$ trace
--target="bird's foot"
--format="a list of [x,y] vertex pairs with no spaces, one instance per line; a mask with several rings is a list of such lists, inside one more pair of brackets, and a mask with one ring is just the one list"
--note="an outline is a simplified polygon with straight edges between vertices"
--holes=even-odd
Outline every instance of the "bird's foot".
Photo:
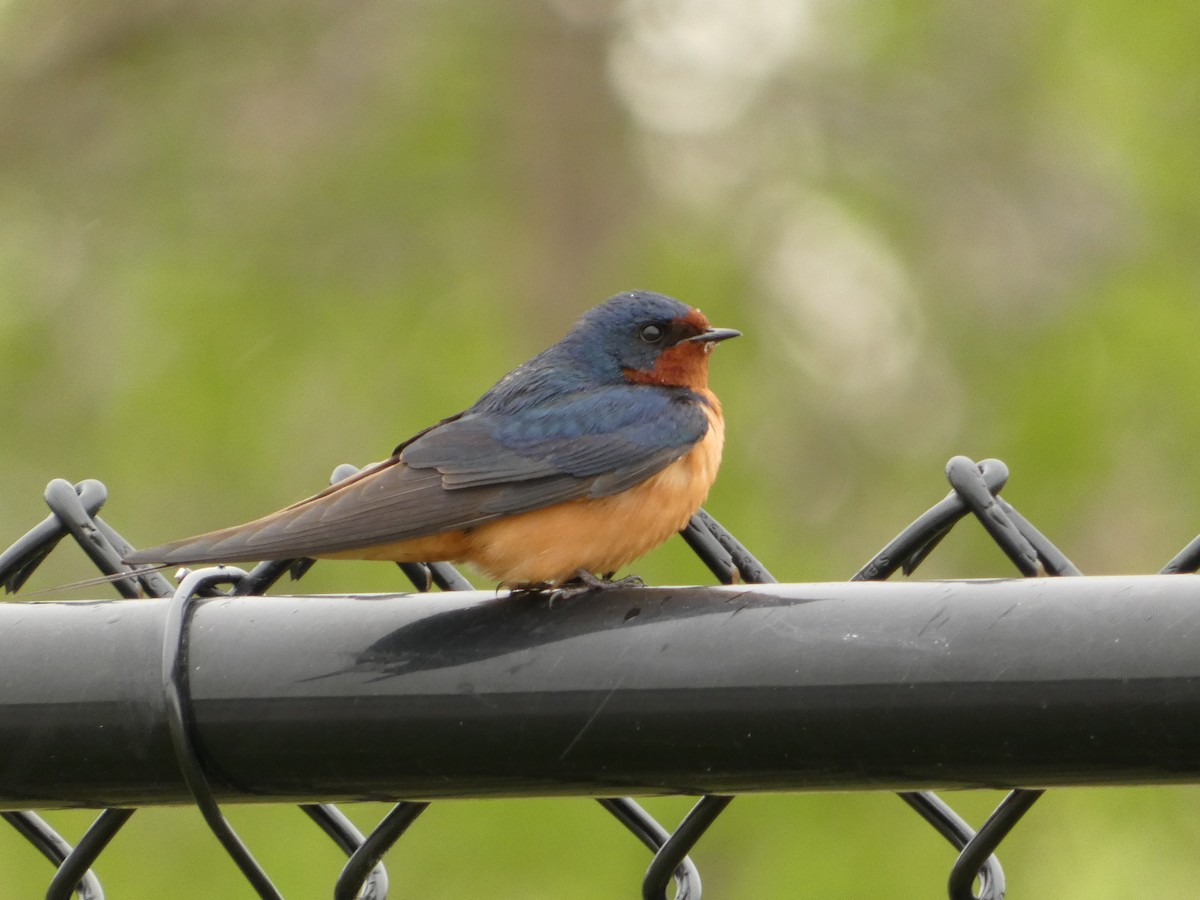
[[592,572],[578,568],[572,581],[578,580],[593,590],[605,590],[615,588],[644,587],[646,582],[638,575],[630,575],[620,579],[613,580],[613,572],[605,573],[602,578],[595,576]]
[[578,568],[572,578],[549,590],[551,607],[555,602],[570,600],[589,593],[617,588],[644,587],[644,582],[640,577],[633,575],[614,581],[610,572],[603,577],[598,577],[590,571]]
[[589,593],[617,588],[644,587],[645,583],[639,576],[633,575],[616,580],[612,578],[613,573],[607,573],[601,578],[590,571],[578,568],[571,578],[556,585],[548,582],[525,583],[513,586],[510,590],[509,597],[525,597],[536,594],[548,596],[551,608],[558,602],[570,600]]
[[[528,582],[513,585],[509,590],[509,597],[526,597],[537,594],[541,594],[553,591],[553,585],[549,582]],[[495,588],[498,593],[505,585],[501,583]]]

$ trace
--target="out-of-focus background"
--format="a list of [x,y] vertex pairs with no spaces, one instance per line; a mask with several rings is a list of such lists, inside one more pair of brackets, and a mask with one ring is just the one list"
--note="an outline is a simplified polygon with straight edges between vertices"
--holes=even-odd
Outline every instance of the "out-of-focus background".
[[[105,517],[140,545],[246,519],[318,490],[336,464],[382,459],[401,438],[470,402],[505,371],[558,338],[581,311],[615,291],[639,286],[679,296],[746,336],[719,349],[712,374],[730,423],[725,465],[708,506],[784,580],[842,580],[946,490],[941,467],[953,453],[1004,458],[1014,472],[1006,495],[1090,574],[1153,572],[1200,529],[1196,482],[1200,312],[1200,4],[1170,0],[1142,10],[1111,2],[881,3],[810,0],[521,0],[512,3],[128,0],[124,3],[1,0],[0,34],[0,546],[44,516],[39,492],[50,477],[101,478],[111,490]],[[890,794],[739,797],[695,853],[713,898],[939,897],[952,851]],[[411,897],[632,897],[648,857],[636,842],[588,800],[437,803],[388,858],[399,890]],[[1014,893],[1030,897],[1185,897],[1195,889],[1196,789],[1051,791],[1018,828],[1001,852]],[[193,810],[140,811],[101,859],[100,874],[116,898],[251,896]],[[290,898],[326,897],[340,854],[294,809],[237,808],[231,816]],[[1010,575],[1001,554],[967,525],[928,560],[921,577]],[[309,592],[402,589],[394,567],[348,563],[319,565],[302,585]],[[44,892],[49,867],[17,837],[0,833],[0,869],[8,897]],[[653,583],[709,580],[677,540],[636,567]],[[29,589],[88,576],[82,557],[64,548]],[[1000,795],[950,797],[978,823]],[[58,813],[49,818],[75,837],[92,814]],[[670,824],[689,803],[669,798],[649,803]],[[354,814],[369,826],[385,808],[362,806]]]

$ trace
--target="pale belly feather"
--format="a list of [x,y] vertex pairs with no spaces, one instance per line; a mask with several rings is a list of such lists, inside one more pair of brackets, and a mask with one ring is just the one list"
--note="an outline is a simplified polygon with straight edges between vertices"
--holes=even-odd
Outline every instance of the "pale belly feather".
[[704,501],[717,474],[723,446],[723,424],[718,411],[707,410],[711,424],[703,440],[685,456],[635,487],[609,497],[571,502],[510,517],[483,525],[466,535],[469,551],[465,559],[506,585],[565,580],[581,568],[596,573],[615,572],[681,530]]

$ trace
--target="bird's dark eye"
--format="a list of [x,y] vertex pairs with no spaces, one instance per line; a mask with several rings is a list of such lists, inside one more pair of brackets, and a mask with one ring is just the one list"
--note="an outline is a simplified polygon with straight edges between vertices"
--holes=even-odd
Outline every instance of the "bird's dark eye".
[[655,324],[648,324],[641,327],[639,335],[644,342],[653,344],[661,341],[665,335],[665,330],[662,326]]

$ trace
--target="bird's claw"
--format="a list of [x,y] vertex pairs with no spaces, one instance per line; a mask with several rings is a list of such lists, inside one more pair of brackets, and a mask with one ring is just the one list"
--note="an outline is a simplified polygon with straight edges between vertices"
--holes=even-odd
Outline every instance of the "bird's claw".
[[614,580],[611,572],[599,577],[590,571],[583,569],[577,569],[572,578],[557,585],[548,582],[526,583],[513,586],[509,593],[509,597],[527,597],[533,595],[542,595],[548,597],[548,603],[551,608],[558,602],[569,600],[589,593],[617,588],[644,587],[645,583],[641,577],[634,575]]
[[[509,589],[509,597],[525,597],[544,594],[553,591],[551,582],[531,582],[513,585]],[[501,583],[496,586],[497,595],[506,585]]]
[[633,575],[617,580],[613,580],[610,573],[602,578],[587,570],[577,569],[573,578],[549,590],[549,604],[552,608],[556,602],[570,600],[589,593],[617,588],[644,587],[645,583],[639,576]]
[[614,581],[613,577],[614,573],[610,572],[599,578],[589,571],[578,569],[575,574],[575,578],[587,585],[590,589],[603,590],[615,588],[644,587],[646,582],[638,575],[630,575]]

